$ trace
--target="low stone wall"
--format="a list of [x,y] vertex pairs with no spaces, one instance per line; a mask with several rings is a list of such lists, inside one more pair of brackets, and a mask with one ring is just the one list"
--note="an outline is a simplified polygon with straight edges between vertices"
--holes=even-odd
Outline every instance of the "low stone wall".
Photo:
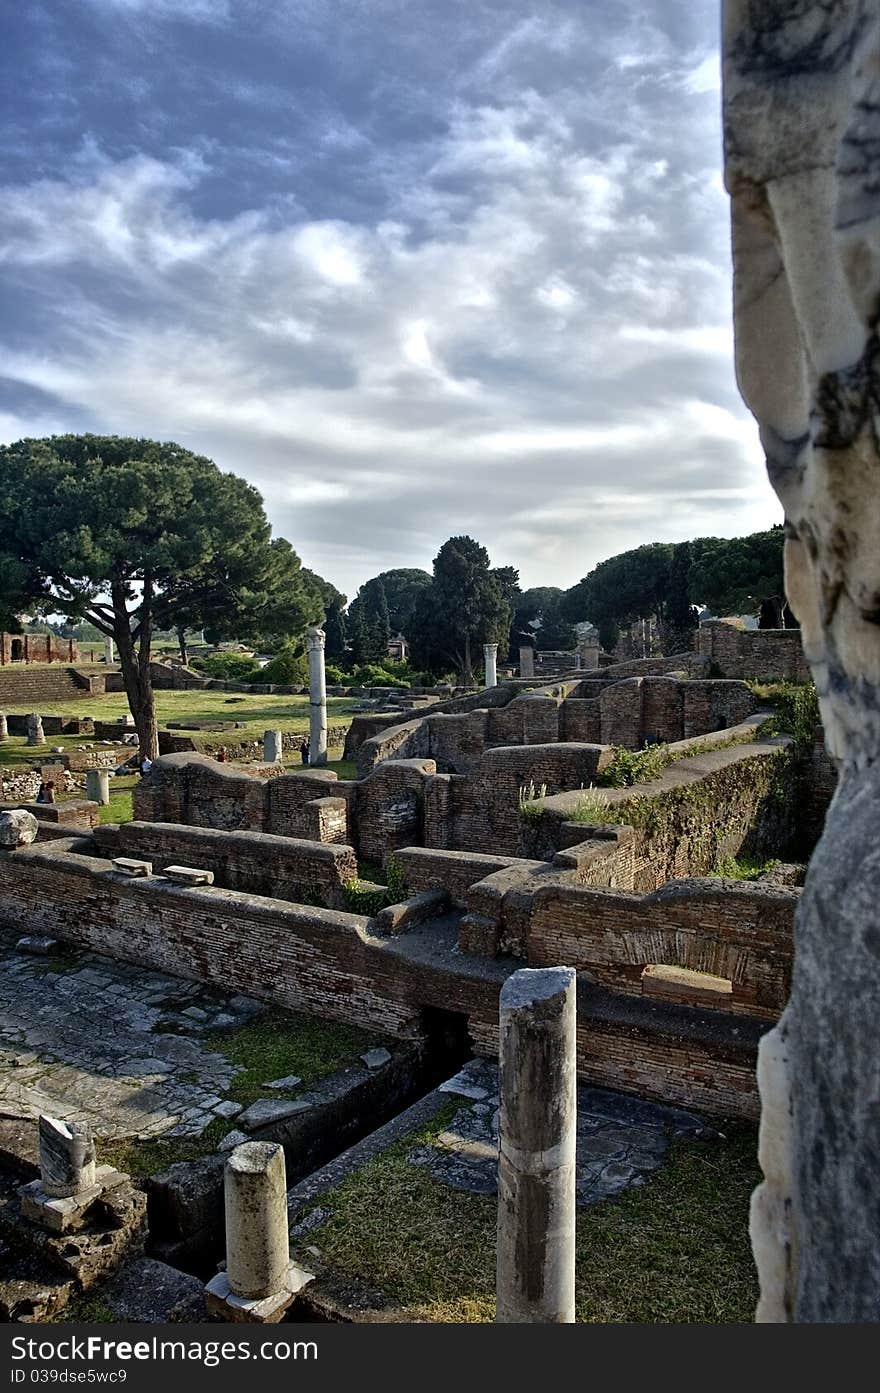
[[700,625],[697,637],[699,654],[708,660],[727,678],[738,678],[766,683],[781,681],[804,683],[812,679],[803,651],[800,630],[741,630],[722,621],[708,621]]
[[407,892],[413,894],[432,889],[442,889],[449,895],[450,901],[456,908],[467,909],[469,902],[469,892],[472,886],[497,871],[522,865],[521,859],[496,855],[410,847],[395,853],[402,870]]
[[218,887],[300,903],[336,909],[345,908],[345,885],[358,877],[354,848],[253,832],[232,832],[162,823],[132,822],[95,828],[94,840],[101,854],[109,858],[120,856],[151,861],[154,871],[161,872],[169,865],[179,864],[212,871]]

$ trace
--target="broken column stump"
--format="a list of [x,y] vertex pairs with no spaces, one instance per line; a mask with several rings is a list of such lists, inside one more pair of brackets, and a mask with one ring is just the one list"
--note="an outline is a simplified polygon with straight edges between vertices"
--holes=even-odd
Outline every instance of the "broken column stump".
[[225,1167],[226,1268],[206,1285],[206,1304],[208,1312],[230,1322],[275,1323],[281,1321],[296,1295],[313,1277],[290,1261],[284,1152],[279,1144],[268,1142],[247,1142],[234,1148]]
[[497,1268],[497,1321],[508,1323],[573,1323],[575,1316],[576,979],[574,968],[520,969],[507,979],[500,994],[500,1050],[501,1096],[499,1135]]

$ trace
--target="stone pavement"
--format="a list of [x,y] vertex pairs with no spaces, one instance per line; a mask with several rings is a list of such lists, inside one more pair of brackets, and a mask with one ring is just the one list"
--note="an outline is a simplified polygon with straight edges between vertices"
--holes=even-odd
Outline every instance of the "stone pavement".
[[[691,1113],[581,1084],[578,1088],[577,1152],[577,1200],[579,1207],[594,1204],[618,1194],[629,1187],[643,1184],[647,1176],[662,1165],[672,1139],[713,1139],[720,1135]],[[434,1178],[454,1188],[491,1196],[497,1192],[498,1068],[486,1060],[471,1060],[457,1076],[440,1087],[452,1097],[461,1098],[464,1104],[433,1144],[416,1147],[407,1157],[412,1164],[425,1167]]]
[[215,1117],[229,1118],[241,1110],[224,1096],[238,1068],[199,1039],[205,1030],[238,1026],[265,1008],[243,996],[224,997],[209,988],[88,953],[66,951],[61,961],[27,956],[15,950],[15,936],[0,930],[0,1116],[35,1118],[41,1111],[57,1117],[87,1119],[100,1139],[158,1136],[197,1137]]

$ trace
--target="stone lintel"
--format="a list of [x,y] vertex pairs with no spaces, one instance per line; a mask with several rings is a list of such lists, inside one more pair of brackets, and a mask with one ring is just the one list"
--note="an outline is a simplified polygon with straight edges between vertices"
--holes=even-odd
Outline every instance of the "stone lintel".
[[165,877],[178,883],[193,886],[214,884],[214,873],[210,870],[173,865],[165,868],[163,873]]
[[153,871],[152,862],[123,857],[113,859],[112,863],[115,871],[120,874],[131,877],[144,877],[151,876]]

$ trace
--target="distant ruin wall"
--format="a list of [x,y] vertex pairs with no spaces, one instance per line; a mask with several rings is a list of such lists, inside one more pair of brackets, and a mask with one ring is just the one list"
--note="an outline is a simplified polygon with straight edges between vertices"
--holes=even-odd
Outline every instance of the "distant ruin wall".
[[73,664],[80,660],[80,654],[76,643],[71,639],[63,639],[54,634],[14,634],[0,631],[0,665],[4,666],[13,663],[44,663],[57,662]]
[[725,678],[736,678],[767,683],[782,681],[805,683],[812,679],[803,651],[800,630],[742,630],[722,621],[707,621],[700,625],[697,638],[699,653],[713,663]]

